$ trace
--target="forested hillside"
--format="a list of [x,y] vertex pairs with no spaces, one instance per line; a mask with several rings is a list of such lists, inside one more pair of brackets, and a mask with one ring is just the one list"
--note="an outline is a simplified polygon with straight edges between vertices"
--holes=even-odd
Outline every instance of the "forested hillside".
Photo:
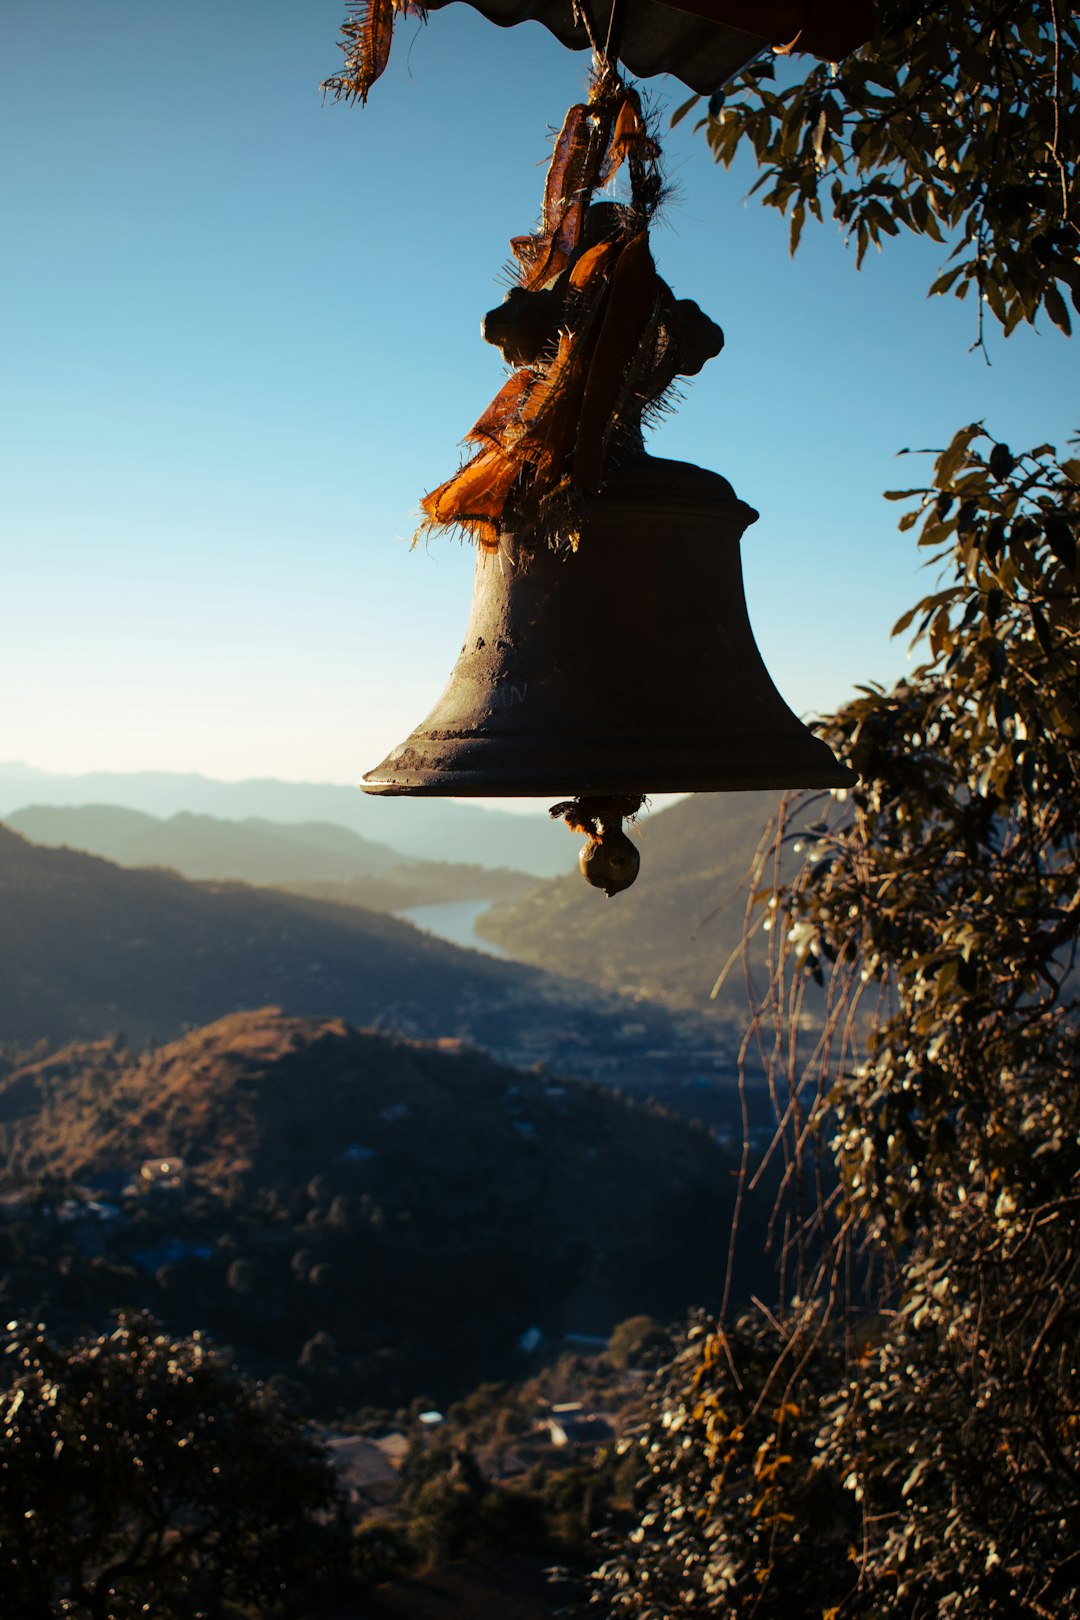
[[[57,1329],[104,1321],[110,1307],[148,1306],[180,1333],[206,1327],[251,1369],[296,1378],[320,1408],[411,1400],[421,1387],[446,1400],[480,1378],[513,1373],[519,1338],[534,1326],[551,1342],[568,1331],[606,1336],[620,1319],[643,1310],[666,1320],[692,1303],[719,1299],[736,1164],[704,1132],[595,1088],[512,1071],[475,1052],[448,1054],[423,1044],[357,1031],[339,1020],[289,1018],[265,1009],[228,1018],[138,1058],[111,1042],[85,1044],[9,1069],[0,1082],[0,1177],[8,1218],[0,1229],[7,1315],[33,1312]],[[139,1167],[147,1160],[171,1165],[171,1173],[147,1181]]]

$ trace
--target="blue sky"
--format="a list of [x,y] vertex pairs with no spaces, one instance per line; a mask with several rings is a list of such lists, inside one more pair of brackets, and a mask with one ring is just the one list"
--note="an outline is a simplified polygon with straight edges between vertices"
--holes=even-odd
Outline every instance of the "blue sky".
[[[443,685],[464,632],[473,559],[455,540],[409,551],[420,496],[457,467],[459,441],[503,378],[499,355],[479,341],[478,317],[501,297],[509,237],[533,226],[551,131],[581,89],[587,65],[535,25],[499,31],[462,4],[399,28],[391,67],[364,109],[323,105],[317,85],[336,65],[340,0],[192,0],[175,7],[118,0],[8,0],[0,19],[0,203],[5,229],[0,259],[0,478],[4,494],[0,677],[7,700],[0,756],[55,770],[151,768],[353,782],[424,716]],[[901,446],[940,446],[957,426],[979,417],[1015,446],[1063,441],[1076,424],[1076,354],[1054,330],[991,339],[991,369],[974,353],[971,304],[924,297],[940,249],[901,241],[857,271],[833,226],[807,231],[797,260],[787,259],[785,223],[745,196],[754,175],[719,171],[687,121],[665,140],[677,195],[653,244],[661,273],[724,326],[728,348],[691,387],[650,448],[720,470],[762,515],[743,543],[750,616],[768,666],[794,709],[808,715],[841,702],[856,682],[898,675],[906,655],[887,630],[921,587],[918,556],[880,492],[919,481],[919,463],[894,459]],[[682,87],[658,79],[649,92],[670,107],[683,99]]]

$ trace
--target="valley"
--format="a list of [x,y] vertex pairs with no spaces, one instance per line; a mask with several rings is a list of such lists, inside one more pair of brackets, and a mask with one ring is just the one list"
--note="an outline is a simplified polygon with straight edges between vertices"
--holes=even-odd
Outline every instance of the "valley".
[[[94,803],[15,806],[0,838],[0,1299],[7,1319],[42,1322],[58,1344],[111,1333],[119,1312],[183,1343],[208,1343],[274,1402],[315,1424],[347,1494],[354,1589],[348,1620],[420,1619],[451,1598],[476,1614],[544,1616],[555,1597],[542,1572],[554,1562],[583,1568],[597,1515],[631,1501],[632,1483],[609,1440],[632,1427],[647,1366],[688,1312],[775,1296],[766,1236],[783,1165],[768,1161],[752,1192],[739,1182],[745,1156],[760,1164],[773,1134],[773,1107],[751,1064],[740,1093],[738,1054],[743,1024],[736,997],[709,1002],[706,981],[740,937],[743,910],[724,894],[751,859],[769,803],[744,800],[721,816],[691,800],[642,819],[642,887],[610,905],[579,880],[470,862],[422,859],[339,822]],[[738,1201],[741,1239],[729,1277],[729,1239]]]

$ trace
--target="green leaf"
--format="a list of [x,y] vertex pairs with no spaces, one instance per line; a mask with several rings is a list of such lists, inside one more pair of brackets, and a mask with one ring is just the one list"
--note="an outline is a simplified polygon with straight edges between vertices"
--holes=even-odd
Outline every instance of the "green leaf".
[[1055,284],[1048,282],[1043,291],[1043,301],[1048,315],[1055,325],[1067,336],[1071,335],[1072,328],[1068,310]]
[[789,255],[794,257],[801,235],[805,218],[805,206],[801,200],[795,206],[792,212],[789,236]]
[[1055,557],[1071,574],[1075,574],[1077,565],[1077,543],[1068,521],[1061,514],[1051,513],[1043,516],[1042,527],[1047,546]]
[[1028,606],[1037,638],[1044,653],[1049,657],[1053,655],[1054,645],[1050,629],[1045,617],[1037,603],[1029,601]]
[[942,295],[950,290],[954,283],[964,272],[965,266],[959,265],[947,271],[933,282],[928,292],[927,297]]
[[675,128],[700,101],[702,97],[698,94],[694,94],[679,106],[671,115],[669,122],[669,128]]
[[1015,466],[1015,460],[1006,444],[996,443],[991,451],[989,459],[989,466],[994,477],[1002,481],[1008,478]]
[[935,469],[935,481],[939,487],[945,487],[951,482],[964,459],[972,442],[982,431],[982,423],[974,423],[957,433],[946,450],[938,460]]

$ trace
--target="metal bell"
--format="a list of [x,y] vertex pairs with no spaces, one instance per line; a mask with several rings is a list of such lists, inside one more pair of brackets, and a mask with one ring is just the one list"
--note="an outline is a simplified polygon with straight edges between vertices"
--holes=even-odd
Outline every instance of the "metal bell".
[[464,645],[443,695],[421,725],[362,780],[368,793],[464,796],[630,796],[665,792],[847,786],[855,778],[789,709],[770,679],[754,640],[746,608],[738,542],[758,516],[721,476],[695,466],[641,455],[614,473],[602,493],[587,502],[576,548],[523,547],[507,532],[497,553],[478,553],[472,609]]

